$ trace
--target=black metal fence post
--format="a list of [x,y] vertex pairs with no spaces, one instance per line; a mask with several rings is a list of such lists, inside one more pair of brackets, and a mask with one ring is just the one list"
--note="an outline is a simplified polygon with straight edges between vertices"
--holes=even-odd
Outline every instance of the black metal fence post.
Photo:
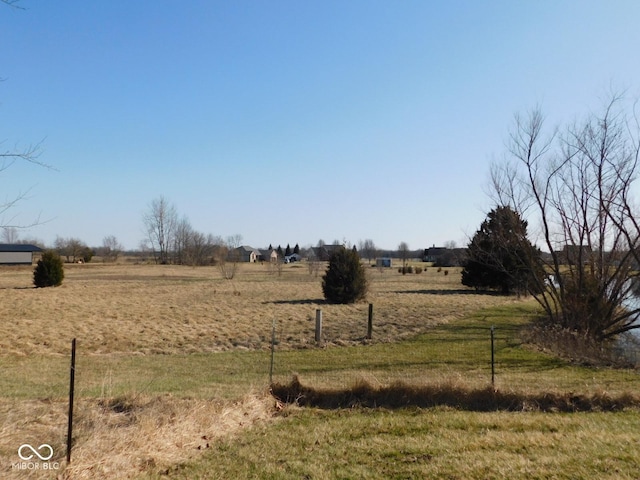
[[67,440],[67,452],[66,456],[67,464],[69,464],[71,459],[72,440],[73,418],[74,391],[75,379],[75,367],[76,345],[76,340],[75,337],[72,341],[71,357],[70,378],[69,401],[68,423]]
[[269,382],[270,386],[273,382],[274,358],[274,354],[276,338],[276,321],[274,318],[272,328],[271,351],[270,367]]
[[495,344],[494,346],[495,341],[494,340],[495,336],[494,332],[496,328],[492,325],[490,330],[491,334],[491,381],[492,387],[496,388],[495,387]]

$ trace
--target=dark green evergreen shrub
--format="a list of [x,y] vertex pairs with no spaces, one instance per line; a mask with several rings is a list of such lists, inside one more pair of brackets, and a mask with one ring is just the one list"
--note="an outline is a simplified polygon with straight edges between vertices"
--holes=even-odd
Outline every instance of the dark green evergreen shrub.
[[55,251],[49,250],[43,252],[42,257],[38,262],[34,270],[34,285],[39,288],[44,287],[57,286],[61,285],[64,277],[64,271],[62,259]]
[[360,261],[358,253],[352,250],[344,248],[339,248],[333,252],[329,260],[329,266],[322,280],[322,287],[325,298],[329,303],[344,304],[353,303],[361,299],[365,298],[368,288],[368,283],[365,270]]

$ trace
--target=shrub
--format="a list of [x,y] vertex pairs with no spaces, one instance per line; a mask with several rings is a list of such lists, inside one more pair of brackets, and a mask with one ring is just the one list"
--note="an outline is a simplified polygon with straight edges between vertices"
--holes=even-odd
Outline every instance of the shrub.
[[322,287],[325,298],[329,303],[343,304],[352,303],[365,297],[368,289],[368,284],[365,270],[360,261],[358,253],[350,249],[343,248],[339,248],[330,256],[328,269],[323,277],[322,283]]
[[43,251],[42,258],[38,261],[34,271],[34,285],[39,288],[61,285],[64,277],[63,263],[61,257],[55,252],[51,250]]
[[423,270],[422,267],[415,267],[415,273],[418,274],[422,273]]

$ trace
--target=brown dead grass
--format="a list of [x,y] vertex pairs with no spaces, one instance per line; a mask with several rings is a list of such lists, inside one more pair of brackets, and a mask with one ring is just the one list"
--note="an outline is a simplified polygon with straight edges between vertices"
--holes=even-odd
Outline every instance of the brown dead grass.
[[[66,464],[66,444],[48,439],[66,439],[67,403],[62,401],[22,401],[0,400],[0,457],[8,460],[0,462],[0,478],[61,478],[65,479],[134,478],[142,472],[162,472],[172,466],[196,457],[221,437],[233,435],[239,431],[271,419],[276,411],[273,397],[265,393],[248,395],[234,403],[178,398],[169,396],[153,397],[134,396],[106,399],[82,399],[77,402],[74,426],[74,443],[70,464]],[[41,470],[21,470],[13,468],[14,463],[20,462],[16,449],[25,442],[37,446],[48,442],[54,448],[54,456],[49,462],[58,464],[59,468],[48,473]]]
[[461,288],[458,270],[452,269],[448,276],[431,268],[421,274],[402,275],[391,269],[381,274],[375,269],[370,270],[371,288],[366,302],[344,306],[324,304],[320,277],[310,276],[302,264],[287,265],[281,276],[270,274],[267,265],[244,265],[233,281],[224,280],[216,268],[143,265],[88,265],[66,265],[64,284],[58,288],[32,289],[32,268],[0,268],[0,318],[6,319],[0,325],[0,351],[4,355],[68,355],[71,338],[76,338],[84,355],[118,353],[136,354],[213,352],[234,349],[268,349],[273,319],[277,321],[279,348],[303,348],[314,343],[315,309],[323,309],[324,339],[329,344],[348,345],[362,342],[366,333],[368,303],[374,303],[374,342],[394,341],[423,332],[430,326],[463,316],[480,308],[512,301],[498,296],[478,295]]
[[485,412],[490,411],[531,411],[554,412],[618,411],[629,408],[640,408],[640,396],[627,392],[615,396],[603,391],[591,394],[578,394],[571,392],[532,392],[501,391],[488,386],[477,388],[453,382],[434,383],[426,385],[410,385],[403,382],[395,382],[387,386],[374,386],[362,380],[349,388],[337,389],[322,389],[303,385],[295,376],[289,384],[273,384],[272,394],[281,401],[298,405],[330,409],[361,407],[374,408],[393,408],[414,407],[429,408],[439,406],[451,407],[461,410]]

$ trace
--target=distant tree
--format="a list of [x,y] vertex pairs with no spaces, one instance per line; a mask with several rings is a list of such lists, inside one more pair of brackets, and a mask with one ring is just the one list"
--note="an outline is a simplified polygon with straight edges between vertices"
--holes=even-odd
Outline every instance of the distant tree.
[[527,222],[521,219],[517,212],[508,207],[502,206],[491,211],[476,233],[468,246],[468,257],[462,272],[462,283],[467,286],[474,287],[478,289],[495,289],[504,294],[509,294],[513,292],[522,293],[533,291],[536,286],[544,283],[544,271],[541,260],[541,252],[527,239]]
[[369,239],[365,239],[364,241],[360,241],[358,249],[363,257],[367,258],[368,261],[377,258],[377,249],[373,240]]
[[187,250],[191,241],[194,231],[187,217],[184,216],[176,222],[173,233],[171,251],[172,251],[173,263],[181,265],[188,264],[191,262],[186,258],[188,254]]
[[62,284],[64,277],[64,272],[63,263],[60,256],[54,250],[46,250],[43,253],[34,270],[34,274],[33,281],[35,286],[39,288],[54,286],[58,286]]
[[285,251],[285,256],[290,256],[292,252],[289,244],[287,244]]
[[84,246],[81,250],[80,255],[83,263],[89,263],[92,259],[94,255],[94,250],[87,246]]
[[15,227],[4,227],[2,231],[2,242],[9,244],[13,244],[18,243],[19,239],[18,229]]
[[331,303],[342,304],[353,303],[366,297],[368,289],[368,282],[366,276],[366,272],[360,261],[359,255],[352,250],[342,247],[334,250],[330,257],[328,268],[322,280],[322,288],[326,300]]
[[68,263],[75,263],[81,260],[85,262],[90,261],[93,255],[93,252],[84,242],[77,238],[71,237],[66,238],[57,236],[54,242],[54,248],[60,255],[65,257]]
[[408,244],[405,242],[401,242],[398,247],[398,252],[403,265],[402,268],[403,273],[405,273],[406,269],[406,265],[410,255],[409,248]]
[[281,246],[279,245],[276,250],[278,255],[278,258],[280,258],[284,257],[284,254]]
[[241,258],[238,249],[242,243],[242,236],[238,234],[230,236],[220,245],[216,249],[217,255],[215,260],[224,278],[228,280],[232,280],[239,270]]
[[294,245],[293,253],[296,254],[300,254],[300,248],[297,242],[295,246]]
[[116,262],[118,257],[125,248],[122,246],[114,235],[110,235],[103,238],[102,247],[100,253],[102,257],[104,262]]
[[163,196],[158,197],[150,203],[148,211],[143,216],[143,220],[149,244],[153,252],[156,263],[165,264],[170,262],[169,251],[173,240],[174,230],[178,221],[175,207]]

